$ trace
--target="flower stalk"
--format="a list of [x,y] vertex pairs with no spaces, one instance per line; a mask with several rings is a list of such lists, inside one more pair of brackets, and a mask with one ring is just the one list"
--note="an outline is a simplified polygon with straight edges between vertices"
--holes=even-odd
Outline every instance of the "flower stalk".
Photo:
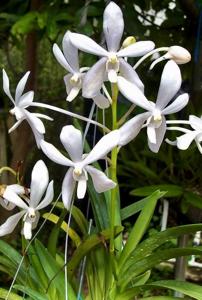
[[[115,188],[111,190],[111,212],[110,217],[111,223],[111,227],[110,248],[110,252],[113,253],[115,249],[119,251],[121,248],[121,240],[118,236],[115,241],[114,236],[114,226],[120,224],[120,206],[118,194],[118,187],[116,186]],[[112,130],[114,130],[118,129],[117,114],[117,104],[118,94],[119,92],[117,84],[111,84],[112,96]],[[111,155],[111,179],[115,182],[117,183],[117,164],[118,148],[117,146],[112,150]]]

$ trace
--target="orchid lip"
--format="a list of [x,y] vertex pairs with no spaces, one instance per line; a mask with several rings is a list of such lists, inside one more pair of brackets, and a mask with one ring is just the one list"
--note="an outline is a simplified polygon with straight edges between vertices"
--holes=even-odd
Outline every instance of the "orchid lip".
[[28,216],[30,219],[34,219],[36,216],[35,209],[30,207],[28,210]]

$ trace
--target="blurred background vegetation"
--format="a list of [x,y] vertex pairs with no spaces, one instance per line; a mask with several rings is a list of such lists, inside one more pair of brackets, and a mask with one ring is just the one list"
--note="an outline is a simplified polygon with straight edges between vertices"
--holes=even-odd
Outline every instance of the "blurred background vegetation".
[[[102,25],[103,11],[109,1],[95,0],[1,0],[0,5],[0,67],[6,69],[11,82],[11,89],[14,93],[17,82],[27,70],[31,71],[27,89],[35,89],[35,100],[48,103],[87,115],[91,105],[91,100],[79,97],[70,104],[65,101],[66,93],[63,78],[65,71],[56,61],[52,52],[52,47],[55,42],[60,46],[64,33],[68,30],[83,33],[90,36],[99,43],[103,45]],[[171,204],[169,215],[169,225],[183,224],[191,222],[195,223],[202,221],[202,189],[201,156],[194,145],[187,152],[181,152],[164,143],[158,154],[152,154],[148,149],[144,130],[138,138],[120,151],[118,172],[120,184],[122,188],[122,205],[125,206],[135,201],[140,196],[146,195],[146,190],[137,190],[138,188],[148,186],[156,186],[164,184],[170,184],[168,197]],[[174,117],[176,118],[187,119],[190,113],[200,116],[202,108],[202,24],[201,1],[185,0],[119,0],[115,2],[122,8],[125,22],[124,38],[133,34],[137,40],[153,40],[157,47],[179,45],[188,49],[192,55],[191,63],[181,66],[183,81],[181,92],[188,92],[190,96],[190,102],[187,108]],[[0,166],[9,165],[16,169],[20,161],[24,162],[21,169],[31,169],[37,158],[41,157],[41,151],[37,150],[30,129],[25,122],[8,137],[7,130],[15,120],[8,113],[11,103],[0,89]],[[149,99],[155,100],[164,63],[158,64],[153,71],[148,72],[150,61],[148,60],[137,70],[145,85],[146,94]],[[61,127],[73,121],[69,118],[50,112],[54,119],[54,123],[46,123],[47,139],[57,146],[59,142],[58,138]],[[49,161],[43,156],[44,161],[48,161],[52,176],[60,182],[65,171]],[[80,54],[80,66],[91,66],[97,59],[93,55]],[[123,115],[131,104],[120,97],[119,102],[119,116]],[[168,137],[173,140],[176,133],[168,133]],[[110,111],[108,111],[106,120],[110,123]],[[159,226],[160,218],[157,211],[156,221]],[[130,59],[132,65],[138,60],[132,59]],[[25,177],[25,182],[29,182],[29,178]],[[2,180],[7,181],[6,175]]]

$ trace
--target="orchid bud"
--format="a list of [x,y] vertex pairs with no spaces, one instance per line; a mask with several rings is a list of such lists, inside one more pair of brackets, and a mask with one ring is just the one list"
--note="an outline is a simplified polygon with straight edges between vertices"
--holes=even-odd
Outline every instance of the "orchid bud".
[[122,46],[121,48],[125,48],[132,44],[136,43],[136,40],[134,36],[129,36],[123,41]]
[[165,57],[173,60],[178,64],[183,64],[188,63],[191,59],[191,54],[184,48],[180,46],[171,46],[168,51]]
[[170,48],[169,46],[167,53],[164,55],[158,58],[154,61],[153,62],[150,67],[150,70],[158,63],[164,60],[170,59],[174,61],[178,64],[183,64],[188,63],[191,59],[191,54],[184,48],[180,46],[171,46]]

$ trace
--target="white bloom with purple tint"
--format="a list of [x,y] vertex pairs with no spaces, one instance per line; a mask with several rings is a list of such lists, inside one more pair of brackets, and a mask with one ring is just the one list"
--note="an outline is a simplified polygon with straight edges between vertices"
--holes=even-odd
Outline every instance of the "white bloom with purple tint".
[[45,128],[42,122],[39,118],[42,118],[47,119],[52,121],[53,119],[43,114],[35,113],[31,113],[26,109],[32,104],[34,96],[34,92],[33,91],[29,91],[23,94],[24,89],[30,73],[29,71],[23,76],[16,87],[15,98],[13,98],[10,92],[9,81],[9,79],[5,70],[3,70],[3,89],[5,93],[10,99],[12,102],[14,106],[14,108],[10,110],[10,113],[16,117],[17,121],[9,130],[9,134],[13,131],[20,125],[23,120],[27,120],[33,132],[38,147],[40,147],[40,141],[44,138]]
[[[62,45],[63,53],[60,49],[57,44],[53,44],[53,52],[57,60],[63,68],[69,72],[70,73],[64,76],[65,87],[66,85],[67,96],[66,100],[70,102],[74,99],[76,98],[83,86],[83,82],[85,75],[84,70],[85,72],[85,68],[79,68],[78,51],[76,47],[71,44],[69,37],[69,32],[67,32],[64,36],[62,43]],[[93,98],[94,102],[101,108],[103,109],[109,107],[109,102],[107,98],[98,91],[96,95]]]
[[83,156],[83,146],[82,135],[80,131],[71,125],[63,126],[63,128],[60,135],[60,139],[64,147],[68,153],[71,159],[69,159],[58,151],[53,145],[45,141],[41,141],[41,148],[44,153],[53,161],[61,165],[67,166],[69,168],[63,180],[62,187],[62,197],[64,205],[67,209],[70,209],[73,193],[77,183],[77,197],[80,199],[84,198],[87,188],[88,174],[91,176],[95,190],[99,193],[106,191],[115,187],[116,183],[115,183],[106,176],[105,173],[99,170],[94,167],[89,165],[96,161],[105,157],[107,153],[117,146],[119,139],[119,130],[113,131],[101,138],[100,140],[94,147],[89,154]]
[[[142,126],[145,120],[147,129],[148,142],[150,150],[157,153],[164,138],[166,130],[166,122],[165,115],[171,114],[179,111],[187,105],[189,97],[188,94],[185,93],[179,96],[170,104],[169,103],[173,98],[176,94],[180,88],[181,84],[181,75],[180,70],[178,66],[173,60],[167,62],[164,68],[162,73],[160,85],[157,97],[156,103],[149,101],[139,89],[133,84],[129,82],[122,77],[118,77],[118,86],[122,94],[128,99],[135,104],[141,107],[149,112],[149,114],[146,114],[136,122],[135,121],[135,126]],[[128,132],[131,132],[131,139],[128,135],[128,142],[133,139],[133,123],[130,119],[131,128],[127,128]]]
[[84,79],[83,92],[83,96],[87,98],[92,98],[97,94],[106,78],[112,83],[117,83],[117,74],[120,72],[122,76],[129,80],[130,80],[142,90],[145,89],[137,74],[133,69],[123,58],[126,57],[137,57],[142,56],[152,50],[155,46],[152,41],[142,41],[134,43],[120,50],[120,43],[124,29],[124,22],[121,9],[112,0],[107,6],[104,12],[103,21],[103,30],[107,46],[107,50],[103,48],[90,38],[84,35],[76,33],[69,33],[70,40],[74,46],[83,51],[101,57],[97,63],[88,71]]
[[30,195],[30,199],[27,198],[27,195],[24,194],[23,199],[19,196],[19,190],[14,189],[9,186],[6,188],[3,194],[3,198],[9,202],[22,209],[21,211],[13,215],[7,219],[7,221],[0,226],[0,237],[11,233],[15,228],[22,217],[23,219],[23,228],[22,233],[25,237],[25,239],[31,239],[32,235],[32,230],[35,229],[38,223],[40,214],[39,215],[39,211],[47,206],[52,202],[54,194],[53,187],[53,181],[49,182],[49,177],[47,168],[43,161],[39,160],[35,165],[33,169],[31,178]]

